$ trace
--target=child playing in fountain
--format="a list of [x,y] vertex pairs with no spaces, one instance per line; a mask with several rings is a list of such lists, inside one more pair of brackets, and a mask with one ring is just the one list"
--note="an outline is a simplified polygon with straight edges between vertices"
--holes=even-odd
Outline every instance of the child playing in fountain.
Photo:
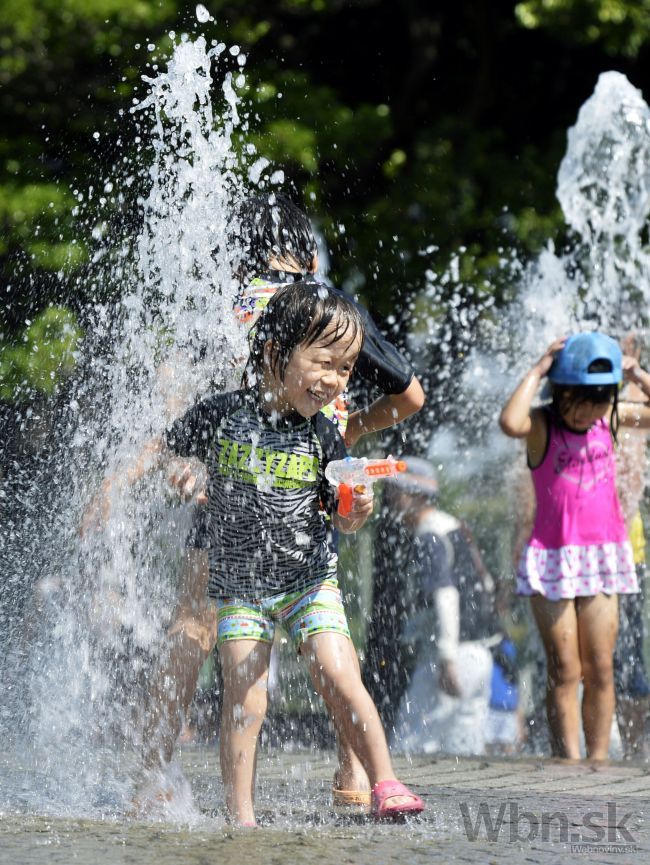
[[[650,428],[650,407],[618,401],[618,390],[623,376],[650,396],[650,375],[639,368],[636,359],[623,356],[616,342],[602,333],[579,333],[553,343],[522,380],[501,412],[500,426],[508,436],[526,439],[528,464],[532,474],[537,503],[533,532],[519,560],[517,592],[531,598],[532,609],[547,655],[547,713],[554,755],[579,760],[580,718],[577,695],[579,680],[583,681],[582,717],[588,758],[607,759],[614,704],[613,655],[617,630],[617,595],[638,592],[632,552],[615,486],[614,447],[618,426]],[[548,374],[552,395],[552,404],[531,408],[542,378]]]
[[[173,454],[205,463],[208,474],[209,597],[216,608],[224,690],[220,740],[220,757],[228,811],[232,820],[241,825],[256,825],[253,804],[257,741],[266,710],[269,659],[276,624],[284,625],[307,664],[316,690],[322,696],[335,722],[358,756],[372,784],[372,813],[378,818],[392,818],[424,810],[422,801],[395,778],[378,712],[361,681],[358,666],[350,663],[350,638],[337,580],[337,556],[328,540],[322,507],[331,514],[333,526],[346,534],[360,529],[373,509],[371,496],[357,495],[349,518],[335,513],[332,490],[323,478],[327,462],[345,457],[345,447],[333,424],[320,411],[345,389],[364,340],[364,322],[354,304],[317,282],[292,284],[277,291],[255,326],[247,371],[254,376],[254,384],[239,391],[217,395],[189,409],[167,432],[164,441],[153,446],[135,474]],[[193,463],[178,474],[177,485],[183,490],[192,485]]]
[[[152,710],[147,714],[145,732],[145,766],[152,771],[171,759],[183,716],[192,698],[201,666],[211,649],[214,617],[204,600],[208,578],[207,550],[208,542],[203,525],[205,508],[199,508],[189,541],[178,612],[170,628],[169,654],[163,667],[152,681]],[[236,221],[242,236],[232,240],[244,246],[245,254],[237,275],[245,287],[234,313],[243,326],[251,329],[278,289],[316,273],[318,266],[317,244],[308,216],[281,192],[272,192],[249,197],[239,208]],[[421,386],[406,358],[383,337],[366,311],[355,305],[364,322],[365,337],[355,369],[355,373],[382,392],[370,405],[348,414],[348,404],[344,393],[320,409],[333,422],[348,446],[353,446],[362,436],[398,424],[423,406],[424,396]],[[333,798],[336,805],[371,806],[368,781],[357,756],[342,731],[338,729],[339,763],[333,784]],[[348,663],[359,669],[358,657],[351,642],[345,645],[349,653]],[[343,296],[337,289],[329,289],[335,296]],[[159,787],[159,780],[154,778],[153,788]]]

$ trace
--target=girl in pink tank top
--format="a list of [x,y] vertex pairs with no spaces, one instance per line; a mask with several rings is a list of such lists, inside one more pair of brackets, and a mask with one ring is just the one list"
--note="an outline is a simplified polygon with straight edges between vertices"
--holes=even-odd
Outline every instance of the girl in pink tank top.
[[547,451],[540,465],[531,468],[537,503],[536,517],[531,537],[522,555],[517,576],[517,593],[523,595],[540,594],[551,600],[598,595],[601,591],[608,595],[637,592],[636,571],[615,484],[615,468],[613,443],[609,422],[601,417],[584,433],[554,424],[552,410],[547,413]]
[[[536,517],[530,539],[521,556],[517,577],[517,593],[531,597],[532,610],[546,651],[548,666],[547,710],[554,755],[579,759],[580,717],[577,695],[580,679],[584,684],[582,712],[587,753],[593,759],[607,759],[614,704],[613,655],[617,630],[617,595],[638,592],[633,558],[616,489],[614,450],[618,425],[650,429],[650,407],[618,402],[618,387],[624,375],[650,396],[650,375],[639,368],[635,359],[623,357],[617,343],[601,333],[582,333],[554,342],[519,384],[502,411],[499,425],[508,436],[526,439],[528,460],[536,495]],[[553,399],[550,406],[532,408],[542,378],[548,374]]]

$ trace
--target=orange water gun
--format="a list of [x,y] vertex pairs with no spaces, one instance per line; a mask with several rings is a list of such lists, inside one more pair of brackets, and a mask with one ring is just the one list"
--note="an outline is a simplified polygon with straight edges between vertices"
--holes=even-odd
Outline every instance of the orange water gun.
[[390,456],[384,459],[375,459],[347,457],[342,460],[330,461],[325,470],[325,476],[328,481],[338,488],[338,513],[345,518],[350,514],[354,495],[366,493],[366,487],[372,487],[375,481],[388,478],[406,470],[406,463]]

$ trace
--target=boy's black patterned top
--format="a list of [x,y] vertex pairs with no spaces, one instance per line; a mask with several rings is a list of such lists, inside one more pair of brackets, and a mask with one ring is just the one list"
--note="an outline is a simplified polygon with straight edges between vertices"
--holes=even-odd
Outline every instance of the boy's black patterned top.
[[208,530],[210,571],[208,593],[211,597],[234,597],[257,599],[282,592],[300,590],[314,583],[336,575],[337,557],[328,543],[326,525],[320,506],[330,513],[334,507],[334,491],[323,475],[327,462],[346,457],[345,447],[333,424],[319,412],[308,420],[296,414],[274,420],[260,408],[258,391],[241,391],[214,396],[194,406],[167,431],[166,440],[170,450],[181,456],[197,456],[208,469]]

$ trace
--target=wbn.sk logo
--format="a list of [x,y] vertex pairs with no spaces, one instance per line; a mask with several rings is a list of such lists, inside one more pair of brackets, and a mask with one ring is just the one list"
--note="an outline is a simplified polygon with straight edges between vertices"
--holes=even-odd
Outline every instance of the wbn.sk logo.
[[632,811],[619,816],[615,802],[606,802],[606,810],[586,812],[570,824],[568,814],[562,811],[544,812],[538,814],[528,811],[520,810],[517,801],[502,802],[497,811],[495,805],[491,811],[487,802],[480,802],[476,814],[472,816],[469,803],[459,803],[466,836],[469,841],[475,841],[481,838],[491,841],[507,840],[512,843],[539,840],[543,842],[585,844],[635,845],[635,839],[626,824],[634,816]]

